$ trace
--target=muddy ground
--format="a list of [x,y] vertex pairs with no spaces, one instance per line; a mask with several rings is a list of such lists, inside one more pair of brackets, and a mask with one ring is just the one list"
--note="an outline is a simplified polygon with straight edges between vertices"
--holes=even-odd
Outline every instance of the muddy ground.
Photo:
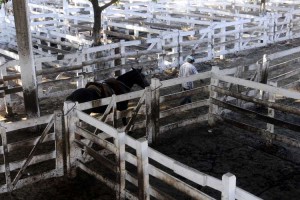
[[[299,149],[294,149],[281,144],[276,143],[271,147],[266,147],[265,142],[252,134],[226,125],[218,124],[220,125],[212,129],[212,133],[207,131],[211,128],[204,125],[196,125],[174,130],[171,132],[159,143],[153,147],[163,153],[183,163],[200,171],[220,179],[224,173],[230,172],[236,175],[237,179],[237,186],[258,196],[264,199],[275,200],[295,200],[300,199],[300,164]],[[83,172],[79,172],[75,179],[59,178],[46,180],[17,190],[10,194],[4,194],[0,195],[1,200],[13,199],[32,200],[39,199],[43,200],[62,199],[88,200],[95,199],[104,200],[115,199],[114,192],[98,181]],[[300,40],[295,40],[261,48],[257,50],[245,51],[238,54],[227,56],[225,60],[217,60],[205,63],[197,64],[198,71],[205,71],[210,70],[212,65],[217,65],[223,68],[234,67],[237,63],[246,65],[251,64],[262,58],[262,55],[283,50],[294,47],[299,46]],[[43,105],[43,112],[48,113],[57,108],[62,108],[62,102],[58,101],[49,105]],[[198,187],[198,189],[220,199],[220,193],[211,190],[205,187]],[[157,75],[161,80],[171,78],[173,76],[167,76]],[[190,199],[184,196],[178,195],[176,199]],[[300,107],[298,102],[293,102],[293,105]],[[233,119],[240,116],[232,115]],[[295,67],[300,66],[295,61]],[[250,122],[252,120],[244,118]]]

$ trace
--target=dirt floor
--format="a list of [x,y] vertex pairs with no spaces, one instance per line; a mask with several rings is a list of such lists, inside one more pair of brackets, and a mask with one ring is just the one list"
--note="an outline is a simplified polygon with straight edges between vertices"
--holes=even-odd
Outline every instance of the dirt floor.
[[[293,149],[277,143],[273,146],[268,148],[262,140],[250,133],[246,133],[234,128],[224,125],[220,125],[212,129],[212,132],[208,132],[210,127],[197,125],[172,131],[158,144],[154,146],[154,148],[167,155],[187,165],[207,174],[220,178],[225,173],[230,172],[237,176],[237,186],[258,196],[264,199],[275,200],[296,200],[300,199],[300,149]],[[89,200],[94,199],[104,200],[115,199],[114,192],[98,181],[83,172],[79,172],[75,179],[59,178],[40,182],[17,190],[10,194],[0,194],[0,200],[14,199],[31,200],[40,199],[44,200],[61,199]],[[225,60],[216,60],[211,62],[196,64],[197,68],[201,72],[210,70],[212,65],[217,65],[223,68],[235,67],[237,63],[246,65],[251,64],[262,58],[262,54],[267,54],[298,46],[300,45],[300,40],[295,40],[261,48],[257,50],[245,51],[238,54],[227,56]],[[56,102],[55,104],[43,105],[43,112],[48,113],[57,108],[62,108],[61,102]],[[220,194],[205,187],[198,188],[220,200]],[[172,78],[172,76],[165,76],[159,75],[160,80]],[[189,199],[189,198],[177,196],[177,199]],[[296,68],[300,63],[295,63]]]

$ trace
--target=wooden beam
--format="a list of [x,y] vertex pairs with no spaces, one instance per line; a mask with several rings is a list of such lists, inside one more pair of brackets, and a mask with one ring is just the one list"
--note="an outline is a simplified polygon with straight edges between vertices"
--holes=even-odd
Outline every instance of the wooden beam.
[[132,35],[125,34],[117,32],[106,30],[103,31],[108,35],[110,35],[121,39],[132,40],[137,40],[146,41],[147,38],[134,36]]
[[37,84],[35,66],[33,53],[31,33],[30,29],[29,14],[29,7],[28,0],[24,0],[22,1],[13,1],[13,7],[16,33],[18,49],[20,63],[22,75],[21,77],[22,79],[23,92],[25,108],[28,117],[38,117],[40,114],[38,102]]
[[221,87],[212,86],[214,91],[215,91],[220,94],[234,97],[235,98],[250,102],[265,106],[266,107],[272,108],[280,111],[289,113],[293,114],[298,115],[300,116],[300,109],[298,108],[285,105],[273,102],[270,102],[259,99],[252,97],[247,96],[239,93],[237,93],[220,88]]
[[213,73],[212,76],[222,81],[229,82],[234,83],[232,84],[237,84],[242,86],[260,90],[267,92],[276,93],[274,94],[280,95],[291,98],[296,99],[300,99],[300,94],[299,92],[291,91],[284,89],[276,87],[271,86],[264,84],[251,81],[233,77],[228,76],[221,73]]
[[116,173],[117,171],[116,163],[113,162],[101,155],[96,151],[91,148],[87,145],[80,141],[75,139],[74,141],[77,146],[81,148],[82,148],[83,151],[94,158],[94,159],[100,163],[108,169]]
[[236,127],[250,132],[256,134],[260,135],[262,139],[271,138],[275,141],[282,142],[291,146],[293,146],[299,148],[300,148],[300,141],[296,139],[292,138],[289,137],[284,135],[271,133],[268,131],[264,129],[262,129],[234,120],[230,119],[226,117],[214,116],[217,117],[219,119],[219,123],[221,121],[231,126],[233,126],[232,125]]
[[53,51],[57,53],[68,54],[71,52],[67,51],[53,47],[51,47],[49,46],[36,43],[37,44],[33,44],[36,45],[41,48],[47,50]]
[[177,99],[187,96],[190,96],[195,95],[200,93],[204,93],[207,92],[208,94],[208,86],[202,86],[204,87],[195,88],[190,90],[178,92],[163,96],[160,97],[160,103]]
[[241,108],[231,104],[224,102],[218,100],[214,98],[211,98],[211,102],[214,104],[219,106],[233,111],[247,116],[253,119],[264,121],[264,122],[273,124],[277,126],[281,126],[281,127],[285,128],[298,132],[300,132],[300,125],[298,125],[287,122],[277,119],[266,116],[255,112],[247,109]]
[[149,174],[155,177],[182,192],[186,194],[194,199],[201,200],[212,200],[215,199],[202,192],[192,187],[186,183],[175,177],[151,165],[149,165]]

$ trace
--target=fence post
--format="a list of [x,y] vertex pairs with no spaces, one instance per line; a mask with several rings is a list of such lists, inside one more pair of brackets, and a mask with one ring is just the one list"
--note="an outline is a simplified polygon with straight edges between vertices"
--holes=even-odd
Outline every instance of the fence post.
[[214,38],[213,36],[214,30],[213,26],[208,27],[211,29],[207,34],[208,44],[208,49],[207,51],[208,55],[207,55],[209,60],[213,59],[214,57]]
[[152,93],[151,88],[150,86],[145,88],[145,107],[146,117],[145,121],[146,125],[146,136],[149,143],[151,144],[152,142],[153,137],[151,137],[155,134],[154,132],[154,128],[155,127],[151,126],[151,116],[152,112],[151,107],[152,98],[151,93]]
[[261,0],[260,5],[260,13],[261,15],[265,15],[266,11],[266,0]]
[[262,69],[261,76],[261,83],[265,83],[265,84],[267,83],[268,75],[268,70],[270,61],[267,54],[264,54],[263,57],[263,62],[262,67],[261,71]]
[[[220,58],[221,60],[225,59],[225,55],[226,53],[225,54],[226,47],[226,43],[225,45],[226,39],[226,33],[225,35],[226,31],[226,26],[223,26],[221,29],[221,35],[222,33],[221,41],[219,42],[223,43],[220,47]],[[221,20],[221,22],[222,24],[226,24],[226,20]]]
[[56,170],[58,173],[61,176],[65,174],[64,167],[66,163],[65,161],[64,146],[63,132],[62,115],[62,111],[57,110],[55,111],[54,112],[54,118],[55,116],[54,123],[55,142],[56,158]]
[[117,159],[117,163],[119,163],[117,179],[117,184],[119,181],[119,187],[116,195],[118,200],[122,200],[126,198],[125,189],[126,176],[125,163],[125,132],[118,132],[118,134],[116,140],[115,139],[116,145],[119,151],[117,156],[116,156],[118,160]]
[[[236,32],[234,38],[235,36],[234,51],[234,52],[238,52],[240,50],[241,46],[241,32],[240,34],[241,27],[240,23],[238,24],[239,23],[235,24],[235,30]],[[237,18],[236,21],[239,21],[240,18]]]
[[6,156],[8,156],[8,151],[7,140],[7,136],[5,128],[2,125],[0,128],[0,133],[2,140],[3,152],[3,156],[5,171],[5,175],[7,191],[9,192],[13,189],[12,186],[11,181],[10,168],[9,163]]
[[[269,63],[270,62],[267,55],[265,53],[263,56],[262,66],[261,64],[259,68],[258,69],[258,81],[256,82],[267,84],[268,75],[268,71]],[[262,99],[264,98],[264,91],[260,90],[259,93],[259,97],[257,98]]]
[[177,57],[172,57],[172,65],[175,66],[180,66],[178,59],[179,59],[179,41],[180,33],[178,30],[178,32],[173,34],[172,38],[172,42],[173,46],[175,43],[177,46],[172,47],[172,54],[174,54],[178,53]]
[[[269,123],[267,123],[267,130],[270,134],[268,138],[266,138],[267,140],[267,145],[271,145],[272,143],[272,137],[274,133],[274,125]],[[269,93],[268,101],[271,102],[275,102],[276,100],[276,94],[272,93]],[[271,108],[268,108],[268,116],[274,118],[275,114],[275,110]],[[268,86],[269,85],[276,87],[277,87],[277,82],[270,82],[272,81],[268,82]]]
[[116,117],[117,113],[117,109],[116,96],[114,93],[111,98],[112,98],[112,106],[113,104],[112,113],[112,124],[115,129],[117,126],[117,121]]
[[236,176],[230,173],[227,173],[222,176],[222,183],[223,187],[222,191],[222,195],[221,199],[224,200],[235,200],[236,181]]
[[157,141],[157,137],[159,133],[159,111],[160,113],[159,104],[159,96],[160,98],[159,89],[160,83],[159,79],[155,78],[151,80],[151,85],[150,87],[146,89],[146,95],[145,99],[146,105],[146,116],[147,114],[146,121],[146,130],[147,136],[149,143],[155,142]]
[[[183,50],[183,46],[181,45],[183,41],[183,36],[181,36],[179,30],[178,33],[178,66],[180,66],[183,62],[183,58],[182,54]],[[193,54],[195,51],[192,51]]]
[[[6,111],[7,107],[6,106],[6,102],[5,93],[3,89],[0,94],[1,98],[0,96],[0,110]],[[3,76],[7,74],[6,69],[6,68],[2,69],[0,71],[0,79],[3,79]],[[0,65],[2,65],[6,62],[4,57],[0,57]],[[5,86],[5,82],[2,83],[3,87]]]
[[[125,46],[126,48],[125,43],[126,43],[125,40],[120,40],[120,44],[119,42],[120,46],[120,54],[123,55],[126,53]],[[121,63],[123,66],[126,62],[126,59],[124,58],[125,57],[121,58]],[[122,69],[121,72],[121,74],[124,74],[126,72],[125,69]]]
[[141,200],[150,200],[149,189],[149,181],[148,162],[148,143],[146,138],[141,138],[136,141],[137,166],[138,174],[138,188],[139,190],[138,195],[138,199]]
[[68,101],[66,101],[65,103],[64,101],[64,106],[65,126],[65,135],[66,147],[66,151],[67,157],[66,155],[67,167],[67,173],[69,177],[75,177],[76,175],[76,159],[78,155],[80,152],[73,143],[73,142],[75,138],[75,133],[76,123],[78,120],[78,118],[76,118],[76,109],[77,103]]
[[213,86],[218,86],[219,84],[219,80],[214,78],[213,79],[213,74],[219,72],[219,67],[213,66],[211,72],[212,73],[211,76],[210,90],[209,111],[208,122],[210,126],[214,126],[215,124],[215,122],[214,115],[218,113],[218,106],[213,104],[212,103],[211,99],[213,98],[217,98],[217,92],[214,92],[212,85]]

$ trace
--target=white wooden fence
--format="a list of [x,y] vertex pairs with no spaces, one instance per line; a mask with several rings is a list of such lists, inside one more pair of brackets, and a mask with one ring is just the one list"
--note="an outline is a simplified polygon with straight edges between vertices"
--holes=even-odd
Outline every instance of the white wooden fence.
[[[300,147],[299,139],[289,137],[278,132],[274,131],[274,125],[283,127],[298,132],[300,131],[300,125],[289,123],[276,118],[275,110],[291,113],[299,117],[300,112],[299,108],[289,106],[277,103],[275,103],[276,96],[282,96],[296,100],[300,98],[300,93],[237,78],[225,75],[229,70],[220,71],[213,67],[213,71],[192,76],[188,80],[193,81],[204,79],[211,78],[211,87],[207,87],[197,88],[193,91],[175,93],[173,89],[171,93],[160,97],[160,90],[172,86],[186,82],[187,78],[174,79],[160,82],[155,79],[152,80],[151,89],[146,89],[145,102],[145,111],[139,110],[134,111],[140,115],[146,115],[145,121],[147,125],[146,134],[151,143],[151,136],[154,140],[166,131],[183,126],[204,121],[208,121],[211,125],[217,120],[221,119],[226,122],[243,129],[257,133],[270,144],[276,140],[295,147]],[[191,188],[187,189],[185,184],[152,165],[147,162],[147,158],[145,158],[146,150],[148,148],[148,157],[171,169],[185,178],[200,185],[205,185],[221,191],[225,188],[221,186],[221,180],[212,179],[204,184],[197,171],[190,172],[187,167],[170,159],[147,147],[144,141],[137,141],[125,135],[125,144],[137,150],[136,158],[125,151],[125,161],[135,165],[140,173],[135,177],[130,173],[123,172],[123,175],[118,176],[132,182],[139,187],[139,194],[147,199],[148,194],[159,199],[164,199],[167,195],[153,187],[148,181],[148,176],[151,175],[169,184],[176,182],[175,188],[194,198],[209,198]],[[77,134],[103,147],[107,147],[108,144],[103,145],[103,140],[109,137],[117,138],[118,134],[123,135],[121,130],[125,130],[126,128],[115,129],[108,125],[105,129],[103,124],[97,124],[97,120],[79,111],[96,106],[112,104],[115,105],[112,101],[118,102],[133,97],[143,96],[141,91],[129,94],[114,97],[114,100],[108,98],[82,104],[79,104],[74,107],[74,103],[70,103],[66,105],[65,113],[72,110],[72,120],[79,121],[83,121],[95,128],[102,130],[105,134],[100,133],[98,136],[94,136],[91,132],[85,131],[85,128],[71,121],[70,123],[74,126],[71,130],[70,152],[73,151],[78,153],[75,157],[81,161],[72,165],[77,165],[83,170],[93,175],[99,179],[107,183],[111,188],[116,189],[115,184],[87,167],[81,159],[81,148],[87,153],[91,152],[88,145],[81,144],[78,139]],[[199,107],[200,106],[209,106],[209,115],[205,115],[195,118],[189,118],[183,121],[171,123],[161,127],[159,126],[160,120],[169,115],[177,116],[180,112]],[[160,111],[161,103],[188,95],[194,94],[205,91],[210,91],[209,100],[200,101],[196,101],[190,104]],[[250,116],[256,116],[253,118],[266,122],[266,130],[255,127],[221,116],[221,107]],[[226,88],[219,89],[221,82],[229,83],[257,90],[269,95],[267,100],[241,94],[230,91],[226,92]],[[265,115],[253,112],[237,105],[229,104],[219,99],[223,99],[224,95],[229,96],[245,101],[268,107],[269,113]],[[236,188],[236,194],[231,198],[242,199],[256,199],[252,195],[242,192]],[[125,188],[125,185],[117,185],[117,191],[120,196],[124,195],[128,198],[134,199],[133,194],[125,190],[125,194],[120,192],[120,188]],[[110,116],[108,121],[112,121],[123,115],[113,112]],[[153,108],[159,108],[153,110],[152,116],[147,112]],[[138,147],[145,150],[139,153]],[[123,165],[119,162],[120,170]],[[144,158],[144,161],[138,161]],[[96,155],[92,154],[95,159]],[[227,182],[223,179],[223,183]],[[136,107],[143,108],[137,105]]]
[[[176,2],[161,1],[157,3],[149,2],[137,2],[133,1],[122,3],[118,6],[114,6],[106,10],[103,25],[106,30],[114,28],[120,32],[109,31],[105,34],[113,34],[125,31],[126,35],[133,33],[131,40],[108,44],[98,48],[90,48],[91,42],[90,38],[80,32],[82,27],[91,28],[90,23],[93,19],[92,7],[88,1],[74,1],[74,4],[68,4],[65,0],[63,4],[51,6],[43,2],[38,4],[30,2],[31,18],[31,27],[33,34],[34,50],[36,54],[36,64],[40,98],[57,97],[63,94],[59,91],[55,91],[54,85],[63,84],[67,81],[77,81],[77,88],[82,87],[88,81],[93,79],[93,73],[102,74],[128,68],[133,65],[146,67],[156,72],[169,67],[175,67],[182,63],[186,55],[193,54],[196,58],[196,62],[208,61],[216,57],[223,57],[227,54],[263,46],[272,43],[299,37],[299,5],[294,1],[292,7],[287,7],[275,1],[268,6],[270,12],[265,15],[256,15],[260,5],[252,4],[242,4],[230,1],[222,2],[212,2],[186,1],[186,5],[179,5],[184,7],[188,4],[188,9],[178,11]],[[12,48],[16,47],[14,21],[12,15],[2,7],[0,16],[1,24],[0,39]],[[67,80],[61,80],[62,73],[74,69],[75,77]],[[1,66],[3,77],[7,75],[6,68],[17,65],[19,61],[11,62]],[[54,72],[58,73],[56,78],[48,82],[43,81],[43,76]],[[22,91],[21,86],[10,88],[12,93]],[[140,25],[133,19],[140,16],[145,23]],[[96,52],[106,56],[106,58],[95,60]],[[4,53],[13,59],[18,59],[16,54],[9,52]],[[43,65],[59,68],[47,71],[43,69]],[[104,66],[100,68],[94,68],[96,63]],[[186,26],[189,30],[180,30]],[[116,61],[121,59],[121,65]],[[9,97],[5,102],[10,103]],[[85,11],[84,15],[78,11]],[[123,22],[119,19],[128,20]],[[79,24],[83,22],[88,25]],[[14,77],[19,78],[20,74]],[[60,56],[59,61],[55,61]],[[48,89],[49,85],[53,86]],[[166,28],[165,24],[169,24]]]
[[[149,158],[164,166],[172,170],[173,173],[178,175],[201,186],[206,186],[214,189],[222,193],[222,199],[261,199],[235,186],[236,184],[236,178],[233,174],[229,173],[224,174],[221,180],[215,178],[188,167],[168,157],[149,147],[146,139],[142,139],[136,140],[125,134],[125,132],[119,131],[111,126],[96,119],[75,108],[73,103],[66,104],[68,115],[68,120],[70,144],[70,170],[75,169],[78,167],[108,185],[111,189],[116,190],[118,199],[128,198],[129,199],[149,199],[151,196],[157,199],[176,199],[170,195],[164,192],[149,181],[149,176],[154,177],[163,182],[186,194],[194,199],[214,199],[176,177],[152,164],[149,163]],[[88,167],[83,157],[82,150],[104,166],[116,173],[118,178],[116,182],[106,177],[102,174]],[[114,163],[95,151],[87,143],[89,141],[105,148],[116,155],[115,163],[113,167],[112,165]],[[97,129],[102,133],[95,135],[83,127],[79,125],[79,121],[83,122]],[[134,194],[126,189],[126,180],[138,187],[138,194]],[[127,162],[137,167],[137,171],[133,172],[125,168]],[[134,154],[125,147],[126,144],[137,152]],[[108,142],[105,138],[114,138],[114,143]]]
[[[190,168],[148,147],[148,143],[146,139],[135,140],[124,133],[130,130],[145,128],[145,135],[150,142],[159,137],[166,131],[195,123],[206,122],[212,123],[216,120],[221,119],[246,130],[258,133],[269,142],[278,141],[300,148],[299,140],[287,137],[274,129],[274,125],[300,132],[299,125],[286,122],[276,118],[276,113],[272,110],[279,110],[300,116],[299,108],[282,105],[275,102],[277,95],[293,99],[300,99],[300,93],[225,75],[228,71],[221,71],[213,67],[213,71],[191,76],[188,80],[196,82],[196,87],[193,91],[177,92],[175,87],[188,79],[184,78],[162,81],[153,78],[150,86],[144,90],[81,104],[66,102],[64,109],[66,138],[70,138],[66,143],[66,159],[63,159],[62,144],[62,129],[61,122],[63,115],[60,113],[35,119],[1,125],[7,129],[2,129],[1,135],[2,141],[0,152],[4,157],[1,173],[5,173],[6,183],[1,186],[1,192],[6,192],[15,188],[19,188],[34,181],[63,175],[63,164],[67,165],[67,169],[70,176],[75,175],[75,171],[78,167],[102,181],[117,192],[117,198],[142,199],[148,199],[152,196],[158,199],[170,199],[170,195],[160,190],[149,179],[150,175],[195,199],[213,199],[173,175],[176,174],[201,186],[207,186],[221,192],[223,199],[260,199],[235,186],[235,176],[229,173],[225,174],[220,180]],[[7,144],[7,133],[30,126],[48,124],[40,137],[15,143]],[[266,122],[266,130],[252,127],[220,115],[221,107],[240,113],[253,116]],[[223,100],[223,95],[269,107],[268,115],[264,115],[252,112],[237,105],[233,105]],[[226,91],[226,87],[220,89],[222,83],[228,83],[269,93],[268,101],[230,91]],[[56,165],[55,169],[28,177],[24,177],[27,166],[56,158]],[[209,107],[201,116],[189,116],[183,121],[172,121],[160,126],[161,121],[166,117],[179,115],[183,111],[200,108],[204,106]],[[7,154],[28,145],[33,147],[27,159],[11,162],[7,160]],[[87,162],[93,159],[105,167],[112,170],[117,176],[116,181],[111,180],[88,166]],[[49,153],[32,156],[42,142],[56,140],[56,150]],[[92,107],[108,105],[107,111],[102,115],[100,120],[86,114],[81,111]],[[196,94],[207,92],[207,96],[201,95],[204,99],[193,101],[193,103],[182,106],[178,106],[176,99],[189,95],[197,96]],[[127,111],[120,112],[116,111],[116,103],[123,100],[139,99],[137,104]],[[100,153],[90,147],[93,142],[116,156],[114,160],[109,160],[105,153]],[[118,119],[125,116],[129,119],[128,126],[116,128]],[[125,179],[137,187],[138,195],[127,190]],[[170,169],[173,174],[148,161],[153,160]],[[198,84],[198,80],[211,79],[210,86]],[[137,167],[137,172],[126,168],[125,161]],[[11,179],[10,172],[16,169],[20,169],[15,178]],[[48,133],[54,123],[54,133]],[[112,143],[108,138],[115,138]],[[128,150],[129,146],[135,151]],[[173,92],[165,93],[164,90]],[[112,108],[113,112],[109,113]]]
[[[278,111],[283,112],[287,115],[291,115],[298,119],[300,112],[299,108],[282,102],[278,104],[276,101],[277,97],[289,99],[287,101],[296,101],[300,98],[300,94],[299,92],[287,90],[282,88],[278,88],[276,82],[268,82],[269,85],[263,84],[229,76],[228,76],[222,71],[215,70],[212,74],[212,78],[215,82],[211,86],[212,91],[214,92],[214,96],[210,96],[210,102],[212,109],[210,110],[211,114],[215,116],[215,118],[223,120],[231,125],[235,126],[259,135],[270,144],[274,141],[278,141],[296,147],[300,147],[299,136],[298,138],[297,133],[293,135],[286,135],[282,133],[282,130],[286,129],[297,132],[300,132],[300,124],[276,117]],[[242,120],[234,119],[233,117],[223,116],[222,114],[225,110],[248,117],[251,121],[245,122]],[[268,108],[266,114],[259,113],[252,110],[244,105],[248,102],[254,105],[262,106]],[[232,97],[235,99],[234,103],[224,100],[224,95]],[[237,91],[234,90],[225,86],[227,82],[236,86]],[[253,89],[257,91],[255,96],[250,96],[248,91]],[[265,125],[258,125],[263,123]]]
[[[64,152],[63,153],[64,139],[62,133],[63,128],[62,123],[62,112],[56,112],[53,114],[44,116],[39,118],[35,118],[11,123],[1,123],[1,138],[2,140],[0,148],[0,154],[3,158],[4,164],[0,164],[0,174],[5,174],[5,183],[2,182],[0,186],[0,193],[8,192],[45,179],[62,176],[64,175],[64,162],[63,158]],[[34,165],[36,166],[44,162],[50,161],[54,159],[54,164],[52,164],[53,168],[46,171],[42,168],[35,168],[27,169]],[[36,130],[40,127],[46,124],[46,127],[40,135],[33,137],[31,136],[36,134],[26,134],[26,130],[29,131]],[[52,150],[45,153],[40,153],[39,146],[46,146]],[[55,144],[49,145],[52,140]],[[32,148],[30,152],[28,152],[28,148]],[[50,167],[51,164],[47,163]],[[15,174],[17,172],[14,176],[11,174]],[[23,136],[27,135],[27,137]]]

